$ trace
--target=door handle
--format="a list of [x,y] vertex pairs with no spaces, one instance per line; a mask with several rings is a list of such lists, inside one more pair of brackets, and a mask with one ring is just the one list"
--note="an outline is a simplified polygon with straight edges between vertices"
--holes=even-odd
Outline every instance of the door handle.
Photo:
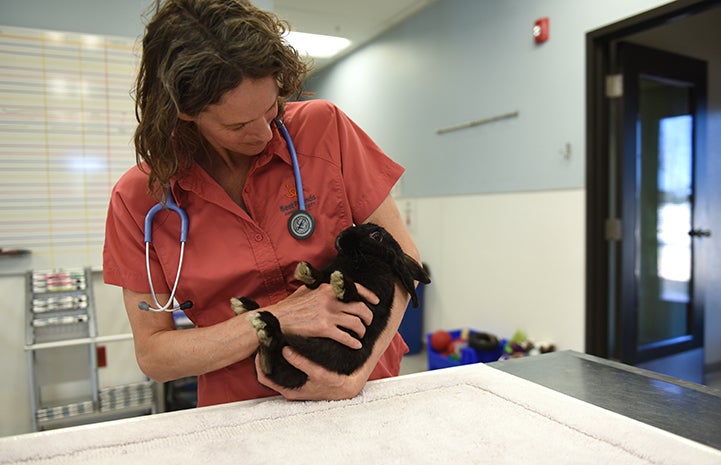
[[694,237],[709,237],[711,236],[711,232],[710,230],[698,229],[694,229],[688,232],[689,236]]

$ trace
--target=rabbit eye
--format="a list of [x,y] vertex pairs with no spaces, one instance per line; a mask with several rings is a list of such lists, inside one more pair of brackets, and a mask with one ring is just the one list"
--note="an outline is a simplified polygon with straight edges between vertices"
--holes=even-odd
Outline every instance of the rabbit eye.
[[379,231],[375,231],[370,234],[370,238],[374,240],[374,241],[381,242],[382,240],[382,235]]

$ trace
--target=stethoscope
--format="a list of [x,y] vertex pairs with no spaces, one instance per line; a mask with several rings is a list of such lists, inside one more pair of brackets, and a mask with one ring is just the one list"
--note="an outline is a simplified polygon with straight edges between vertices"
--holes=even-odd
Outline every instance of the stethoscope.
[[[148,282],[155,307],[142,300],[138,305],[139,309],[157,312],[171,312],[192,308],[193,304],[190,300],[177,304],[175,300],[175,295],[180,277],[184,256],[185,245],[188,237],[188,215],[177,203],[173,194],[172,189],[168,188],[168,193],[165,204],[159,202],[150,209],[146,215],[144,222],[145,259]],[[149,251],[152,240],[152,223],[155,215],[162,210],[169,210],[178,214],[181,222],[180,235],[180,252],[177,272],[172,290],[166,304],[161,305],[155,292],[150,267]],[[290,135],[286,127],[281,121],[276,119],[275,124],[285,141],[290,153],[298,198],[298,209],[293,212],[288,221],[288,230],[293,237],[299,240],[304,240],[311,236],[315,228],[315,221],[313,217],[306,209],[301,176],[296,151]]]

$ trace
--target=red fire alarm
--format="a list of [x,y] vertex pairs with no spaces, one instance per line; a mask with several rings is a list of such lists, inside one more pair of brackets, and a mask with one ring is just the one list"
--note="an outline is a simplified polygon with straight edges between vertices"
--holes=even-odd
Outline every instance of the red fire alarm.
[[549,30],[549,17],[542,17],[535,21],[532,31],[535,43],[540,44],[546,42],[549,38],[550,31]]

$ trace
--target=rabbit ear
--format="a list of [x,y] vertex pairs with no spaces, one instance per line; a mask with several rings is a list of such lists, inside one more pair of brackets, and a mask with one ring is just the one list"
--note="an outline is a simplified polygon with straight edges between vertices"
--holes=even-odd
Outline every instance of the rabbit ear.
[[430,283],[430,278],[424,269],[413,258],[406,254],[404,254],[397,260],[401,263],[396,263],[396,272],[403,286],[410,295],[413,307],[418,307],[418,298],[414,284],[414,280],[417,280],[422,283],[426,284]]

